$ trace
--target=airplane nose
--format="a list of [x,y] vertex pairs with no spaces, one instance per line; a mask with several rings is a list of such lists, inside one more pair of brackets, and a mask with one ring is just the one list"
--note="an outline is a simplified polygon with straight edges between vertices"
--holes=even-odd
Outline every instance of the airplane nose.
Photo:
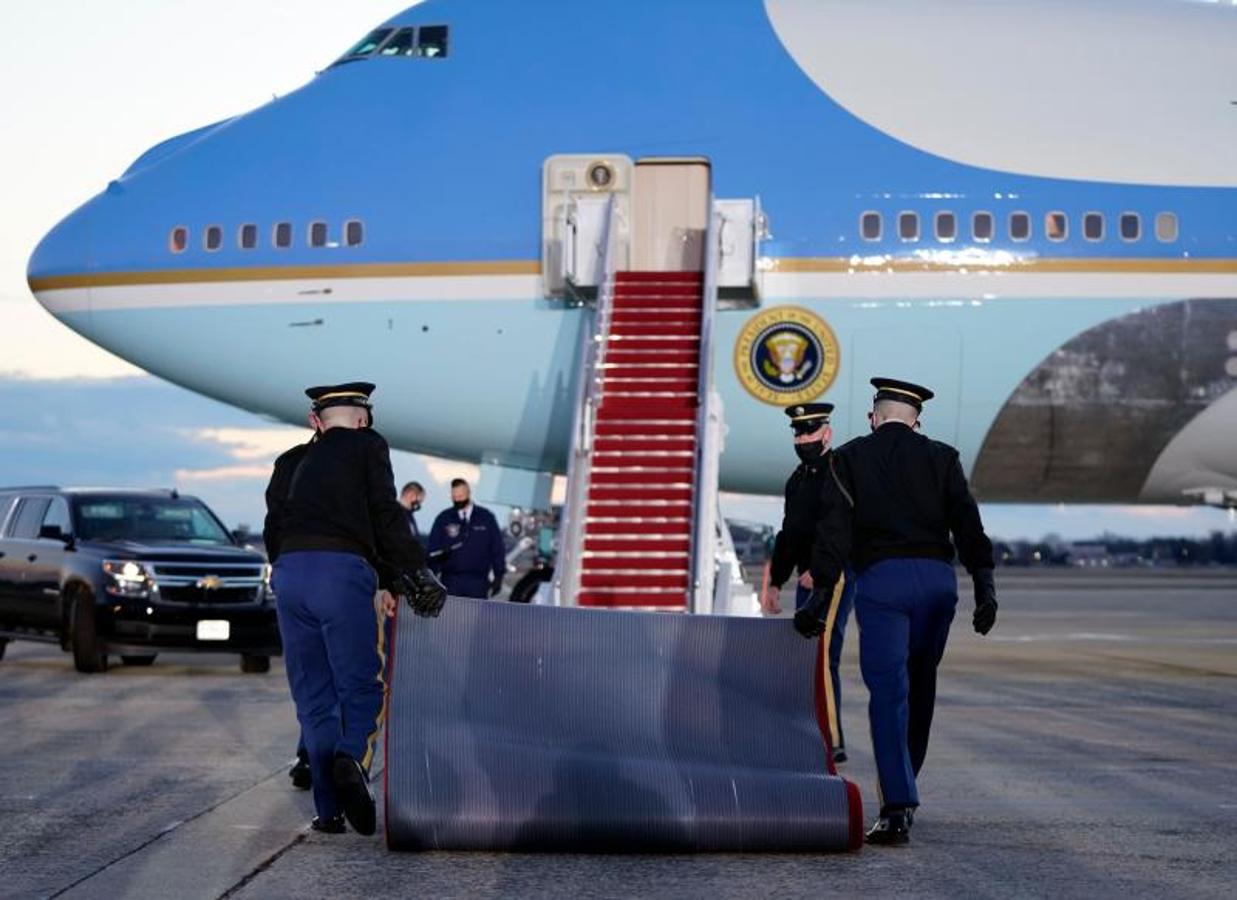
[[84,279],[98,267],[93,240],[98,205],[103,200],[100,195],[68,215],[51,229],[39,242],[32,253],[27,266],[27,281],[33,295],[51,314],[62,320],[76,313],[89,312],[89,289]]

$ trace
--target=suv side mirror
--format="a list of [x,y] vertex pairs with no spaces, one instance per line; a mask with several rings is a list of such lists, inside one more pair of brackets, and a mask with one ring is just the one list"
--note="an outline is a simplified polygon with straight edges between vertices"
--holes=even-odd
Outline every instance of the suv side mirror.
[[71,543],[72,539],[70,535],[66,534],[59,525],[43,525],[40,529],[38,537],[42,539],[57,540],[66,543]]

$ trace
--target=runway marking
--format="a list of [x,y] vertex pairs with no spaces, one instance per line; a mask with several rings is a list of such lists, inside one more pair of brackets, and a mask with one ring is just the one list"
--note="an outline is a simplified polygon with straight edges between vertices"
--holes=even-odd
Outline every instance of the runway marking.
[[1193,646],[1194,645],[1237,645],[1237,638],[1217,637],[1184,638],[1176,637],[1146,637],[1124,634],[1080,632],[1059,634],[1047,633],[1020,635],[991,635],[986,640],[1007,643],[1040,643],[1073,642],[1165,644]]
[[48,895],[49,900],[63,895],[123,861],[134,856],[182,827],[203,817],[251,790],[281,775],[285,770],[281,768],[189,817],[183,820],[174,821],[143,842],[103,864],[65,886]]

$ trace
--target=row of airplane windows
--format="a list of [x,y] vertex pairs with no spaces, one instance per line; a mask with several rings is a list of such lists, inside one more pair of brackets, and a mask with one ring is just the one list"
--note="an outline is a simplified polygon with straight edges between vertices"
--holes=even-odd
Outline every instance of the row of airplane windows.
[[[948,243],[959,239],[959,217],[952,211],[940,211],[933,216],[933,230],[936,241]],[[981,243],[991,242],[996,235],[996,218],[992,212],[980,211],[971,215],[971,240]],[[1124,242],[1136,242],[1144,238],[1142,215],[1136,212],[1122,212],[1117,217],[1117,233]],[[1065,241],[1069,235],[1069,217],[1064,211],[1050,211],[1043,216],[1043,233],[1050,241]],[[905,211],[896,214],[896,237],[903,242],[916,242],[921,239],[920,216],[917,212]],[[1160,212],[1154,216],[1154,234],[1157,241],[1167,243],[1177,241],[1179,233],[1178,216],[1172,212]],[[1031,214],[1017,210],[1008,214],[1008,239],[1018,242],[1031,240],[1033,228]],[[1103,212],[1087,212],[1082,215],[1082,237],[1091,242],[1103,241],[1107,233],[1107,221]],[[880,241],[884,233],[884,218],[881,212],[868,211],[861,213],[859,227],[861,239],[871,242]]]
[[[343,223],[342,243],[337,239],[331,240],[328,223],[320,220],[309,223],[306,233],[307,246],[319,248],[346,246],[359,247],[364,241],[364,226],[362,221],[353,219]],[[293,225],[289,222],[278,222],[271,228],[271,245],[277,249],[289,249],[293,242]],[[236,246],[242,250],[255,250],[258,245],[258,226],[253,223],[246,223],[239,226],[236,232]],[[223,248],[224,238],[224,228],[218,225],[209,225],[202,230],[202,249],[208,252],[217,252]],[[168,249],[173,253],[181,253],[188,249],[190,241],[190,228],[179,225],[173,227],[169,235]]]

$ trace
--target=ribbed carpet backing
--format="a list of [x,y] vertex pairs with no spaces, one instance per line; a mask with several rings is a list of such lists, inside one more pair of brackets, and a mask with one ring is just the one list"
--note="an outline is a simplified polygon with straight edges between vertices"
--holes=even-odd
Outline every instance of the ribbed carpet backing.
[[612,852],[845,850],[857,846],[858,792],[839,777],[828,775],[813,699],[815,644],[798,637],[786,621],[545,607],[451,598],[439,618],[426,620],[401,609],[397,623],[387,735],[386,812],[388,845],[394,849],[550,850]]

